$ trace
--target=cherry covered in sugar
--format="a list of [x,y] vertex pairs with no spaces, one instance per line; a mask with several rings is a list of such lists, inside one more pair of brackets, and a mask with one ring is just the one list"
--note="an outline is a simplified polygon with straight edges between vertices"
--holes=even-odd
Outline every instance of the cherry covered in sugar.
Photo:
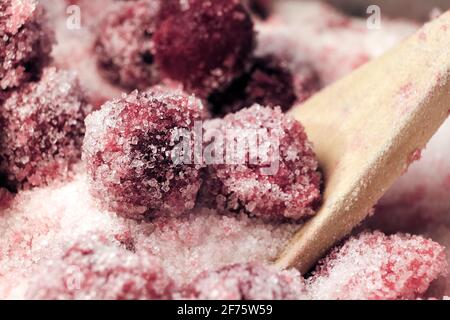
[[252,20],[250,16],[239,0],[188,0],[185,7],[165,19],[158,28],[154,36],[155,54],[155,60],[163,75],[182,83],[187,91],[195,93],[205,98],[213,91],[227,85],[236,77],[242,74],[248,66],[250,57],[254,47],[255,37]]
[[253,263],[239,264],[227,266],[215,271],[207,271],[202,273],[198,276],[188,285],[182,291],[181,297],[185,299],[216,300],[282,300],[307,299],[307,291],[303,279],[298,271],[292,270],[279,271],[264,265]]
[[[321,200],[321,175],[318,170],[318,162],[302,125],[291,117],[282,113],[278,107],[274,109],[255,105],[220,119],[216,119],[205,122],[205,135],[204,139],[207,143],[213,141],[219,141],[214,148],[218,148],[223,155],[223,161],[216,162],[208,166],[200,199],[207,207],[217,208],[221,211],[245,212],[253,216],[257,216],[266,220],[279,220],[290,219],[297,220],[308,217],[314,214]],[[223,139],[216,140],[217,136],[223,136]]]
[[178,216],[193,208],[201,182],[200,175],[200,167],[194,163],[188,164],[182,161],[178,164],[172,157],[174,148],[178,140],[177,133],[183,130],[192,130],[196,120],[202,120],[206,115],[201,101],[181,92],[161,87],[156,87],[143,92],[136,91],[119,99],[108,102],[99,110],[90,115],[86,121],[87,131],[83,149],[83,156],[86,163],[90,179],[90,187],[93,194],[107,207],[126,217],[135,219],[150,218],[158,216]]
[[80,84],[75,74],[67,71],[58,71],[54,68],[46,68],[40,81],[29,83],[11,93],[0,108],[0,173],[6,181],[7,186],[14,190],[45,185],[57,178],[66,176],[74,163],[78,162],[81,157],[81,148],[85,130],[84,119],[91,110]]
[[396,234],[388,236],[380,232],[365,232],[348,240],[340,247],[334,248],[329,255],[319,262],[312,276],[308,281],[311,287],[314,299],[359,299],[380,300],[415,299],[423,294],[428,288],[431,282],[446,272],[447,264],[443,247],[434,241],[419,236]]
[[113,4],[102,19],[97,29],[97,36],[95,44],[95,52],[97,59],[99,68],[102,74],[113,83],[128,89],[144,89],[159,82],[159,75],[154,63],[154,59],[152,50],[153,46],[153,35],[157,27],[159,19],[161,4],[161,0],[139,0],[137,1],[119,1]]
[[25,82],[31,80],[38,80],[44,67],[48,65],[51,61],[50,56],[54,39],[54,35],[47,24],[46,15],[42,6],[40,6],[36,0],[2,0],[0,3],[0,91],[16,88]]
[[151,300],[170,299],[175,287],[173,282],[161,266],[157,258],[145,252],[134,253],[95,238],[81,241],[68,248],[61,258],[50,261],[43,265],[40,271],[32,280],[26,296],[31,299],[60,300],[74,300],[90,299],[113,300]]

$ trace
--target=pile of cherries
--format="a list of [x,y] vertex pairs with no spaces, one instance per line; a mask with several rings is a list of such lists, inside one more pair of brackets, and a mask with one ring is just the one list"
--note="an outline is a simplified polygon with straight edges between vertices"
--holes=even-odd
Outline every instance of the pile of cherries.
[[[279,58],[271,56],[254,57],[256,40],[252,17],[240,0],[186,1],[139,0],[114,2],[99,23],[93,53],[97,56],[99,71],[115,84],[131,91],[127,96],[108,102],[84,121],[91,108],[74,74],[49,67],[54,36],[48,25],[42,8],[34,0],[22,1],[9,0],[3,3],[0,30],[3,41],[0,49],[2,82],[0,117],[0,173],[5,186],[14,191],[44,185],[57,178],[67,176],[83,152],[92,192],[104,206],[127,218],[146,219],[163,215],[176,216],[186,213],[199,203],[225,211],[240,211],[269,220],[301,219],[313,214],[320,200],[320,176],[314,154],[301,125],[279,111],[288,110],[299,97],[305,99],[308,95],[294,88],[292,74]],[[171,158],[175,143],[173,137],[177,130],[193,130],[196,121],[203,121],[204,138],[219,130],[224,136],[227,130],[264,129],[278,136],[272,142],[279,145],[279,152],[273,151],[271,157],[280,156],[278,170],[269,176],[261,174],[261,165],[245,164],[238,166],[219,163],[213,165],[174,163]],[[227,115],[224,119],[209,120],[213,115]],[[310,83],[304,89],[312,92]]]
[[[51,52],[54,36],[46,21],[44,11],[35,0],[3,0],[0,4],[0,173],[2,185],[13,192],[45,185],[68,174],[82,156],[87,171],[90,191],[99,204],[125,218],[144,220],[162,216],[181,216],[197,206],[207,206],[224,213],[242,212],[267,220],[300,220],[313,215],[321,199],[321,177],[316,159],[302,125],[282,112],[301,102],[320,88],[316,77],[304,77],[304,86],[294,85],[292,72],[281,58],[273,56],[258,57],[254,55],[256,39],[251,15],[239,0],[155,0],[115,1],[99,25],[93,52],[97,57],[99,70],[113,83],[131,91],[121,98],[107,102],[94,113],[74,73],[51,68]],[[411,298],[425,291],[430,282],[445,268],[445,258],[440,245],[414,237],[388,237],[377,233],[356,238],[324,260],[308,283],[295,271],[280,271],[253,263],[229,266],[203,273],[191,282],[181,286],[175,284],[160,265],[158,258],[145,251],[136,252],[98,236],[69,245],[63,256],[42,267],[29,287],[27,297],[53,299],[165,299],[176,298],[245,299],[311,299],[311,289],[324,288],[342,298],[342,292],[361,292],[368,298]],[[267,153],[265,160],[235,164],[173,161],[177,133],[195,131],[200,122],[201,148],[215,137],[234,131],[246,136],[251,131],[265,130],[269,134],[262,146],[278,146]],[[267,15],[265,1],[245,1],[263,16]],[[261,167],[276,160],[277,169],[270,174],[262,174]],[[12,201],[9,193],[0,187],[0,206]],[[401,275],[403,286],[394,286],[392,280]],[[194,139],[186,142],[188,149],[198,147]]]

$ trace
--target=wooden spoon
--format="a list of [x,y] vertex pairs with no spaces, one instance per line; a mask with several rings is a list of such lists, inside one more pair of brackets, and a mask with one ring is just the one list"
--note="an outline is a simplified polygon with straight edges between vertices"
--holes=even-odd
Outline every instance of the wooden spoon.
[[367,64],[315,96],[306,103],[292,111],[292,115],[303,124],[314,146],[324,175],[325,185],[323,204],[315,217],[308,221],[294,237],[291,242],[275,263],[278,268],[296,267],[303,273],[307,272],[332,246],[351,232],[369,213],[378,200],[400,175],[406,171],[411,162],[419,157],[422,149],[448,116],[450,107],[450,11],[425,26],[415,35],[383,56]]

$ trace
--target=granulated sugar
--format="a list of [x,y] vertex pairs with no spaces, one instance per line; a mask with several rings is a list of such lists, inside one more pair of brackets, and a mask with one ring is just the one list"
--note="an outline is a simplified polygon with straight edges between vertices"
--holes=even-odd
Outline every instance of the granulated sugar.
[[31,276],[42,271],[36,271],[45,261],[52,260],[59,261],[68,246],[93,235],[104,236],[111,245],[126,247],[136,252],[144,250],[159,257],[168,275],[180,283],[188,281],[197,275],[200,271],[217,269],[228,264],[252,261],[265,261],[274,259],[277,253],[297,227],[296,225],[268,224],[253,220],[244,215],[232,216],[222,216],[211,210],[199,210],[186,217],[161,219],[146,223],[138,223],[134,221],[121,219],[111,212],[99,210],[97,205],[89,194],[85,174],[79,172],[71,182],[56,182],[50,186],[20,193],[7,208],[1,209],[0,220],[0,298],[23,298]]

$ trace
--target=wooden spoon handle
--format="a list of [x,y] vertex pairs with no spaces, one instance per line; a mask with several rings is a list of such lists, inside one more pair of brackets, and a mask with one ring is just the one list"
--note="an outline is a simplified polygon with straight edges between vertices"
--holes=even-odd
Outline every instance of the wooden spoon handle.
[[425,26],[415,35],[383,56],[367,64],[340,81],[327,88],[304,104],[293,110],[292,115],[303,123],[309,136],[313,143],[323,171],[325,181],[324,202],[317,215],[304,225],[275,263],[279,268],[296,267],[304,274],[337,242],[346,236],[365,218],[382,195],[419,155],[421,150],[448,116],[450,107],[450,11]]

